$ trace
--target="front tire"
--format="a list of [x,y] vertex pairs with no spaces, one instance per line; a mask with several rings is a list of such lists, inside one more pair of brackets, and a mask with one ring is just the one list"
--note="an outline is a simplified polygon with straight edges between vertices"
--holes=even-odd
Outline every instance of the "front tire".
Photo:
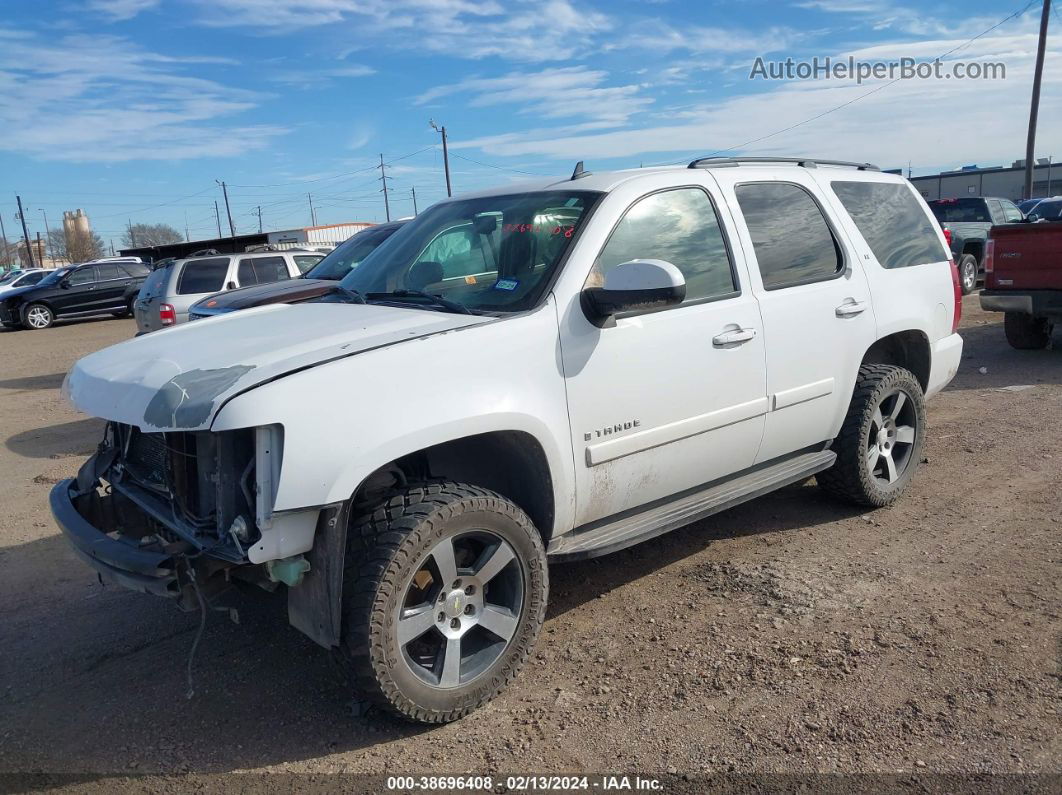
[[54,313],[44,304],[35,303],[30,305],[23,311],[23,325],[32,330],[39,330],[48,328],[54,323]]
[[1004,328],[1007,341],[1014,348],[1020,350],[1041,350],[1047,347],[1050,341],[1053,326],[1047,318],[1038,317],[1022,312],[1006,312],[1004,316]]
[[548,590],[546,558],[540,533],[521,509],[497,493],[471,485],[440,481],[412,484],[391,491],[358,512],[349,525],[343,597],[343,635],[339,651],[340,661],[362,697],[401,717],[423,723],[442,723],[459,719],[491,700],[515,678],[532,648],[544,619]]
[[961,257],[957,266],[962,294],[967,295],[973,292],[976,288],[978,277],[978,263],[976,258],[970,254],[965,254]]
[[919,465],[926,423],[924,397],[920,384],[911,372],[897,365],[861,365],[849,410],[841,430],[832,447],[838,457],[833,466],[817,476],[818,483],[828,493],[861,506],[882,507],[893,503],[905,489]]

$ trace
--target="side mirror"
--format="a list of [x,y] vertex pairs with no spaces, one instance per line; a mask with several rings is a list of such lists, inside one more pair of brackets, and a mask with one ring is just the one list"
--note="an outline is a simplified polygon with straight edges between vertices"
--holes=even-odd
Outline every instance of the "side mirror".
[[226,286],[226,290],[233,290],[237,289],[237,284],[233,281],[229,281]]
[[686,285],[684,277],[680,270],[672,264],[662,260],[647,259],[630,261],[616,266],[606,274],[603,287],[586,288],[583,293],[586,308],[596,319],[604,319],[623,312],[650,310],[681,303],[686,297]]
[[62,289],[70,289],[70,283],[68,278],[65,278],[60,281],[59,286]]

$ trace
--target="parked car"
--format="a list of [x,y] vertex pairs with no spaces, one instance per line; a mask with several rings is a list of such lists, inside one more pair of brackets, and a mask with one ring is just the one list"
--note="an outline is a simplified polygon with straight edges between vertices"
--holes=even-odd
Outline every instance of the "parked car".
[[266,252],[214,255],[177,260],[168,266],[154,270],[144,282],[133,304],[139,335],[187,322],[189,307],[201,299],[222,291],[232,290],[252,285],[272,284],[298,277],[318,263],[324,255],[313,253]]
[[189,320],[201,319],[253,307],[277,303],[292,304],[314,299],[334,291],[336,282],[340,281],[368,255],[407,222],[398,221],[373,226],[354,235],[321,260],[311,269],[298,278],[292,280],[241,288],[213,295],[198,301],[188,309]]
[[286,590],[290,623],[336,654],[363,696],[411,720],[436,724],[462,717],[494,697],[513,679],[534,645],[546,613],[548,562],[604,556],[812,475],[826,492],[861,506],[886,506],[899,498],[918,469],[927,430],[924,401],[947,385],[959,366],[963,343],[956,331],[962,304],[957,275],[933,215],[907,180],[864,164],[709,157],[682,167],[586,174],[478,193],[434,204],[348,273],[334,292],[317,302],[273,306],[190,324],[91,354],[74,365],[63,390],[80,411],[109,420],[97,454],[51,492],[52,513],[76,552],[105,579],[204,611],[235,581]]
[[1054,325],[1062,320],[1062,199],[1045,199],[1034,208],[1026,224],[993,227],[989,236],[986,259],[986,283],[979,300],[985,311],[1004,312],[1004,327],[1007,340],[1012,347],[1023,350],[1046,348],[1050,342]]
[[1022,213],[1027,217],[1029,213],[1043,198],[1033,198],[1031,199],[1026,199],[1017,203],[1017,206]]
[[1021,210],[1008,199],[991,197],[941,199],[929,202],[929,206],[942,226],[946,226],[950,232],[950,247],[959,272],[961,288],[964,294],[970,294],[983,279],[984,272],[983,257],[988,230],[994,225],[1021,222],[1025,217]]
[[53,268],[32,268],[34,269],[16,270],[5,275],[0,281],[0,296],[17,289],[33,286],[40,282],[42,279],[54,270]]
[[16,289],[0,295],[0,323],[9,328],[27,328],[37,330],[47,328],[58,318],[83,317],[106,314],[125,318],[132,310],[127,292],[142,283],[149,271],[145,265],[129,262],[116,263],[82,264],[56,269],[33,286]]

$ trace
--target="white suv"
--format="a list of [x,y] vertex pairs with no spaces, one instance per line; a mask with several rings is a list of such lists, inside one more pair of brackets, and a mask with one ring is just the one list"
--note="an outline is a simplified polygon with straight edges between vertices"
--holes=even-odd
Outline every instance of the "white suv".
[[687,167],[587,174],[460,197],[437,204],[401,229],[317,303],[260,307],[133,340],[81,359],[64,385],[75,407],[110,421],[98,453],[52,493],[52,510],[74,547],[104,578],[202,611],[235,583],[287,588],[290,623],[338,655],[365,697],[415,721],[442,722],[461,717],[492,698],[513,678],[531,649],[546,612],[548,562],[594,557],[629,546],[780,487],[814,477],[826,491],[864,506],[883,506],[897,499],[919,466],[926,425],[924,401],[949,383],[961,360],[958,284],[942,232],[910,183],[868,165],[804,160],[704,159]]

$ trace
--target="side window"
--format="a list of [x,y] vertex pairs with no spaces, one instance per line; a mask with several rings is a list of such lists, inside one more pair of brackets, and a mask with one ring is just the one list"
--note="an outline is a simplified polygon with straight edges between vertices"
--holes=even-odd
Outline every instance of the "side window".
[[775,182],[738,185],[735,191],[752,240],[764,287],[769,290],[830,279],[843,270],[844,264],[840,248],[819,206],[807,191],[795,184]]
[[93,267],[81,268],[73,272],[68,278],[68,283],[72,286],[86,285],[96,281],[95,271]]
[[882,267],[890,269],[950,260],[951,254],[944,249],[935,226],[928,218],[921,205],[905,184],[856,181],[834,181],[830,185]]
[[1024,215],[1016,205],[1008,201],[1003,201],[1001,202],[1005,218],[1005,222],[1008,223],[1020,222],[1024,219]]
[[293,258],[294,262],[300,273],[306,273],[316,265],[323,257],[322,255],[295,255]]
[[417,263],[437,262],[442,266],[442,278],[451,278],[483,273],[494,269],[488,262],[483,253],[484,238],[476,233],[470,223],[444,231],[429,244],[418,258]]
[[707,194],[699,188],[682,188],[653,194],[643,198],[628,209],[612,233],[597,260],[587,282],[588,286],[601,286],[609,270],[620,264],[638,259],[660,259],[675,265],[686,277],[686,302],[734,294],[738,289],[724,239],[714,207]]
[[244,259],[239,262],[237,274],[237,279],[240,286],[248,286],[257,284],[257,280],[251,259]]
[[1006,222],[1002,204],[997,200],[988,200],[987,204],[989,208],[992,224],[1002,224]]
[[251,260],[258,283],[262,284],[275,282],[289,279],[290,277],[286,260],[283,256],[275,256],[273,257],[267,257],[255,258]]
[[119,270],[118,266],[113,264],[102,264],[96,266],[99,281],[103,281],[116,280],[120,278],[126,278],[125,274]]
[[211,293],[217,292],[223,289],[230,260],[226,257],[213,259],[191,260],[185,262],[179,277],[177,293],[181,295]]

